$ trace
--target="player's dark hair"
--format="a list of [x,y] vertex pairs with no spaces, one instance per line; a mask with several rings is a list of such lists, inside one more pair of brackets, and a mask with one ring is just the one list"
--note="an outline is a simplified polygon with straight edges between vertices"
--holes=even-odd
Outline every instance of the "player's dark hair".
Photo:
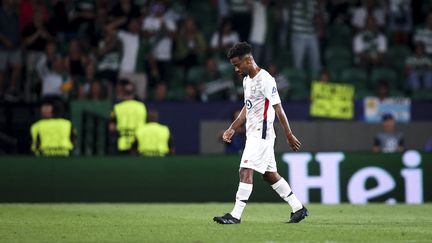
[[231,59],[237,57],[242,57],[247,54],[251,54],[252,50],[252,48],[250,44],[246,42],[239,42],[230,48],[227,55],[228,59]]

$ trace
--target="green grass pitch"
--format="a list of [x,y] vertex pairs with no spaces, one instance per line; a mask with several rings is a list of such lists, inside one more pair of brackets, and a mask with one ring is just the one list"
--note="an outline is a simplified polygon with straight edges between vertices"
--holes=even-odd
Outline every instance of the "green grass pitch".
[[371,204],[366,206],[338,205],[333,206],[314,204],[308,205],[311,215],[299,224],[289,224],[283,223],[288,219],[289,207],[285,203],[273,204],[248,203],[240,225],[218,225],[212,221],[212,217],[230,211],[233,203],[203,203],[201,204],[0,204],[0,242],[196,242],[261,242],[266,243],[289,242],[432,242],[432,204],[414,206],[402,205]]

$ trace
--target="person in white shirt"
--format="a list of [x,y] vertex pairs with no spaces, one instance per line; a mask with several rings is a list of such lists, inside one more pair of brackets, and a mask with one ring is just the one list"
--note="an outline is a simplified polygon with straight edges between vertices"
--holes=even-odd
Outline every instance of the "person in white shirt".
[[65,75],[65,69],[62,58],[56,57],[50,61],[45,54],[39,60],[36,67],[38,74],[42,84],[41,95],[42,98],[47,97],[65,97],[72,88],[72,82],[70,78]]
[[231,22],[229,18],[225,18],[222,22],[220,26],[219,31],[214,33],[212,36],[210,43],[211,50],[216,54],[220,56],[225,56],[226,53],[229,48],[230,47],[236,43],[240,41],[240,39],[239,35],[236,31],[232,30],[232,26]]
[[146,99],[147,77],[144,73],[139,71],[139,67],[137,66],[139,55],[138,55],[140,48],[140,27],[138,19],[131,19],[128,23],[128,31],[120,30],[117,33],[117,37],[120,41],[122,45],[122,55],[120,63],[119,74],[119,79],[126,79],[135,84],[136,90],[136,95],[141,99]]
[[356,59],[355,63],[368,68],[383,64],[384,56],[387,51],[387,37],[383,33],[379,31],[374,17],[369,15],[366,20],[367,24],[365,30],[359,33],[354,37],[353,42],[353,47]]
[[151,50],[151,54],[149,59],[150,71],[151,74],[150,79],[150,86],[154,86],[156,81],[163,81],[167,82],[169,81],[167,76],[168,70],[167,70],[172,60],[172,54],[173,40],[175,37],[177,28],[175,22],[165,14],[166,10],[165,4],[157,3],[150,8],[152,13],[143,20],[141,27],[145,37],[147,37]]
[[293,193],[288,183],[277,172],[274,150],[275,133],[273,123],[276,115],[281,123],[288,143],[294,151],[298,151],[301,145],[300,141],[294,136],[282,106],[275,80],[267,71],[257,66],[252,55],[252,48],[247,42],[241,42],[236,44],[228,51],[228,57],[236,72],[243,77],[244,99],[245,104],[237,118],[224,133],[222,137],[224,141],[230,143],[236,129],[246,122],[246,134],[247,138],[240,165],[240,182],[236,196],[236,200],[234,208],[231,213],[228,213],[222,216],[214,217],[213,220],[221,224],[239,224],[241,221],[241,215],[252,192],[253,176],[254,170],[263,175],[263,179],[269,183],[272,187],[291,207],[292,212],[288,223],[297,223],[304,219],[308,215],[308,211]]

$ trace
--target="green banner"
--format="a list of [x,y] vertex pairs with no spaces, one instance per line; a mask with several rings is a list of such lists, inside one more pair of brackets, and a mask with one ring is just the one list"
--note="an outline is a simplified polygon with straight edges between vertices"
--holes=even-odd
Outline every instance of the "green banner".
[[385,154],[371,153],[351,153],[335,152],[307,153],[288,153],[283,155],[283,161],[288,164],[288,172],[289,183],[299,199],[304,202],[319,202],[327,204],[335,204],[343,202],[358,204],[364,204],[369,202],[404,203],[418,204],[427,201],[432,201],[432,153],[421,153],[412,150],[404,153]]
[[[175,156],[163,158],[123,157],[82,157],[60,158],[10,157],[0,157],[0,202],[192,202],[233,201],[238,185],[238,167],[240,163],[240,156],[212,155],[198,156]],[[356,203],[379,202],[393,203],[398,202],[419,203],[432,201],[432,154],[410,151],[402,154],[344,153],[289,153],[277,156],[279,173],[287,179],[296,195],[304,202],[340,203],[345,202]],[[260,174],[255,173],[253,192],[249,201],[262,202],[280,201],[279,196],[262,179]]]

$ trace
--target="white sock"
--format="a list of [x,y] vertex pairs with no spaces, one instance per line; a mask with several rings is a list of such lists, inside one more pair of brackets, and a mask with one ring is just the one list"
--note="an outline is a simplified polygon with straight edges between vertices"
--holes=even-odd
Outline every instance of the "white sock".
[[231,215],[235,218],[240,219],[247,202],[252,192],[253,185],[240,182],[239,185],[238,190],[236,194],[236,200],[235,205],[231,213]]
[[302,204],[293,193],[289,185],[283,177],[279,181],[272,185],[272,188],[278,193],[280,197],[284,200],[291,206],[292,210],[292,212],[295,212],[301,209],[303,206]]

